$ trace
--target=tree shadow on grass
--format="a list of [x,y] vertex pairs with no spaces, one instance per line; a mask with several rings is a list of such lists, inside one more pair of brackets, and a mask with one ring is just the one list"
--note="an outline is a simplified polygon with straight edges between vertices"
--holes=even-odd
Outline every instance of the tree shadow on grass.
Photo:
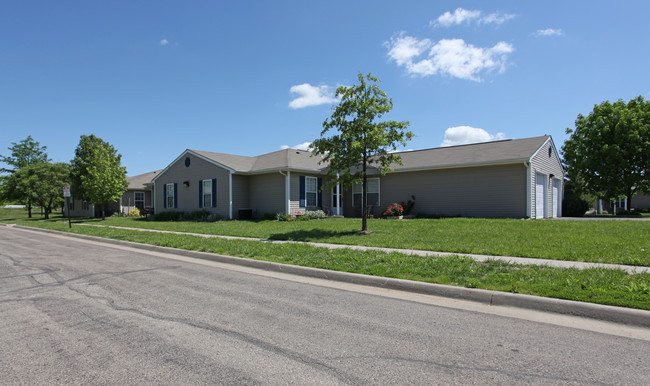
[[276,240],[305,241],[316,241],[325,239],[338,238],[348,236],[355,236],[360,233],[357,231],[336,231],[313,229],[315,230],[299,230],[269,235],[269,239]]

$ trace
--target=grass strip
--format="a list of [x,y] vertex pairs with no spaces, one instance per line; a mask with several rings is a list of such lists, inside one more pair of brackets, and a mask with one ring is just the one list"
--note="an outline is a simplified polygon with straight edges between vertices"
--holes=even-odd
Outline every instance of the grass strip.
[[443,257],[422,257],[374,251],[334,250],[298,244],[272,244],[254,241],[227,240],[184,235],[164,234],[92,227],[74,227],[69,231],[67,223],[60,221],[20,221],[25,225],[127,241],[256,259],[310,267],[427,282],[516,293],[650,310],[650,274],[629,274],[621,270],[595,269],[584,270],[510,264],[499,261],[478,262],[472,259],[455,256]]
[[445,252],[511,256],[645,266],[650,266],[650,222],[628,221],[575,221],[496,219],[473,219],[463,218],[396,220],[369,219],[370,235],[359,235],[360,219],[332,219],[288,222],[266,221],[253,222],[247,221],[222,221],[210,223],[184,222],[158,222],[129,218],[112,217],[103,224],[108,225],[209,234],[265,238],[287,240],[396,248],[419,249]]

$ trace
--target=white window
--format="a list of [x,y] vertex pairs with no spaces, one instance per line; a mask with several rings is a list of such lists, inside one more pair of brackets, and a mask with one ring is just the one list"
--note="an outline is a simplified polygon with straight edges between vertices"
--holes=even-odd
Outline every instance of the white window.
[[135,207],[141,210],[144,208],[145,203],[144,192],[135,192],[134,195],[134,199]]
[[201,205],[205,208],[208,207],[212,207],[212,182],[211,178],[206,180],[202,180],[202,195],[203,205]]
[[[379,206],[379,195],[380,187],[379,178],[367,178],[367,205],[374,206]],[[353,206],[360,206],[362,198],[362,183],[358,183],[353,185]]]
[[317,206],[318,181],[317,177],[305,177],[305,190],[306,206],[311,207]]
[[169,208],[174,208],[174,191],[175,191],[173,182],[172,184],[166,184],[166,194],[167,198],[166,207]]

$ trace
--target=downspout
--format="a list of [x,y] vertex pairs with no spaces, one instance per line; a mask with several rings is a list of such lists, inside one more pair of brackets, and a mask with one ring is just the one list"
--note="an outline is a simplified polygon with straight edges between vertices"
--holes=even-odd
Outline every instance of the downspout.
[[282,171],[283,170],[279,170],[279,173],[285,177],[285,212],[288,216],[290,213],[290,172],[291,171],[287,170],[285,175]]
[[232,196],[233,198],[232,191],[232,172],[233,171],[229,172],[229,219],[232,220],[233,218],[233,203]]
[[529,161],[524,161],[524,165],[526,168],[526,217],[530,219],[532,216],[532,190],[531,177],[532,179],[531,172],[531,165]]

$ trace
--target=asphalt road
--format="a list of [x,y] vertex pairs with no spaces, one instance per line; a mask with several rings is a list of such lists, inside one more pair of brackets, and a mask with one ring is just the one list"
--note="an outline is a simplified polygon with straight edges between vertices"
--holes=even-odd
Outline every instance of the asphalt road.
[[508,384],[648,384],[650,380],[650,331],[570,317],[475,305],[467,302],[329,282],[139,250],[0,226],[0,384],[465,384],[469,383]]

